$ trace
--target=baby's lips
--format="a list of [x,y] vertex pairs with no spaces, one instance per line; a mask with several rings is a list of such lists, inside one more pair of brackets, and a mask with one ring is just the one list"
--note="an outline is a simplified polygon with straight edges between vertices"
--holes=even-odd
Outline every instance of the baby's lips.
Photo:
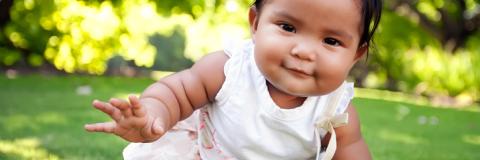
[[293,71],[302,73],[306,75],[310,75],[309,76],[313,75],[314,72],[313,69],[308,68],[307,65],[301,63],[293,62],[286,62],[284,65],[285,68]]

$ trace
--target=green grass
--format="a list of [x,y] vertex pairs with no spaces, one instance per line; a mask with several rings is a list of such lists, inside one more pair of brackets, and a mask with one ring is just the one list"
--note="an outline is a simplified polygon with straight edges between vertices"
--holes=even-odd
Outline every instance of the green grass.
[[462,160],[472,159],[480,160],[480,113],[455,109],[437,108],[426,106],[419,106],[406,103],[392,102],[381,100],[364,99],[358,98],[353,101],[359,113],[362,126],[362,132],[370,148],[375,159],[401,160],[408,159],[457,159]]
[[[119,78],[66,76],[60,77],[32,76],[27,76],[13,79],[0,78],[0,159],[45,159],[49,157],[63,159],[121,159],[121,153],[122,149],[127,143],[118,138],[99,133],[89,133],[84,131],[83,126],[86,123],[105,121],[109,118],[93,108],[91,105],[93,99],[107,100],[111,97],[125,96],[130,93],[139,93],[149,84],[154,81],[147,79],[139,79]],[[76,91],[77,86],[90,85],[92,89],[92,94],[87,96],[77,95]]]
[[[85,132],[82,126],[86,123],[109,120],[107,116],[96,110],[90,104],[93,99],[107,100],[111,97],[123,97],[130,93],[139,93],[154,80],[143,78],[127,78],[80,76],[59,76],[51,77],[35,75],[9,79],[0,75],[0,159],[121,159],[121,151],[128,143],[113,136],[102,134]],[[354,102],[360,115],[363,134],[375,159],[473,159],[480,159],[480,113],[466,110],[436,108],[383,100],[356,98]],[[89,95],[78,95],[76,92],[77,86],[90,85],[93,93]]]

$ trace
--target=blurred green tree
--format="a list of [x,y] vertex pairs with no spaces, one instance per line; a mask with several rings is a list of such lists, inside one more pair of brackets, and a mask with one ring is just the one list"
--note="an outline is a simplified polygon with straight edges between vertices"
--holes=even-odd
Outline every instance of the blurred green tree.
[[[124,60],[133,61],[136,66],[150,67],[157,63],[171,62],[168,60],[160,60],[167,57],[155,58],[157,52],[163,50],[156,47],[152,40],[159,35],[170,36],[175,30],[177,35],[187,36],[183,38],[185,45],[180,45],[188,58],[195,59],[212,50],[216,46],[210,45],[201,45],[205,39],[215,39],[209,42],[219,42],[220,37],[228,30],[230,35],[243,36],[244,31],[243,22],[228,18],[238,17],[239,13],[246,13],[237,8],[246,8],[249,2],[245,1],[238,2],[233,0],[197,0],[175,1],[150,1],[146,0],[116,1],[91,0],[87,1],[54,0],[19,0],[15,1],[4,1],[2,7],[10,11],[8,16],[0,17],[2,28],[0,39],[0,59],[3,65],[10,66],[22,60],[28,60],[27,65],[40,66],[46,61],[59,69],[69,73],[76,72],[86,72],[94,74],[102,74],[107,68],[106,62],[112,57],[119,54]],[[190,63],[184,61],[170,68],[176,70],[187,67]],[[214,25],[224,21],[224,25]],[[169,64],[156,64],[165,66]],[[213,13],[220,13],[218,16]]]
[[[369,59],[369,63],[358,64],[359,68],[352,71],[358,84],[362,84],[369,87],[404,91],[420,95],[465,98],[471,101],[479,98],[480,84],[479,60],[480,54],[480,46],[476,45],[480,42],[480,33],[478,29],[478,19],[480,11],[480,6],[476,0],[468,0],[464,1],[467,9],[463,10],[447,11],[460,6],[464,2],[435,0],[415,1],[394,0],[385,2],[387,3],[376,39],[376,45]],[[441,16],[440,12],[444,12],[450,14]],[[454,21],[457,23],[446,23],[446,21]]]
[[467,41],[469,37],[473,36],[480,26],[480,19],[479,4],[480,0],[453,0],[455,1],[447,0],[391,0],[386,2],[388,9],[397,11],[399,14],[407,16],[417,22],[436,38],[440,41],[444,49],[451,53],[455,53],[457,49],[465,47]]

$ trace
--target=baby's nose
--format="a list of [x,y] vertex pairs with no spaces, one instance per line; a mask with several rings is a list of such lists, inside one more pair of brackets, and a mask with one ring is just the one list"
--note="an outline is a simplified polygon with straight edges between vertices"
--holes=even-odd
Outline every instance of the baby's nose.
[[307,61],[313,61],[315,60],[317,55],[316,56],[316,52],[314,48],[315,47],[309,47],[308,45],[304,45],[298,44],[300,45],[296,45],[291,51],[291,55],[299,59]]

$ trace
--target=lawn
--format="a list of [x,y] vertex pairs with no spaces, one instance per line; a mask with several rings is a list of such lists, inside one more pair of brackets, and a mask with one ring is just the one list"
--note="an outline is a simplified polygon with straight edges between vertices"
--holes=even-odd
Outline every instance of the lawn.
[[[121,159],[121,151],[128,143],[113,136],[96,133],[87,133],[82,129],[85,123],[109,120],[108,117],[93,109],[90,104],[93,99],[107,100],[111,97],[124,97],[130,93],[139,93],[153,80],[146,78],[127,78],[83,76],[43,76],[39,75],[25,76],[9,79],[2,75],[0,81],[0,159]],[[356,98],[354,102],[360,115],[363,134],[375,159],[386,159],[390,160],[401,159],[480,159],[480,112],[468,110],[439,108],[384,100],[360,98]]]

